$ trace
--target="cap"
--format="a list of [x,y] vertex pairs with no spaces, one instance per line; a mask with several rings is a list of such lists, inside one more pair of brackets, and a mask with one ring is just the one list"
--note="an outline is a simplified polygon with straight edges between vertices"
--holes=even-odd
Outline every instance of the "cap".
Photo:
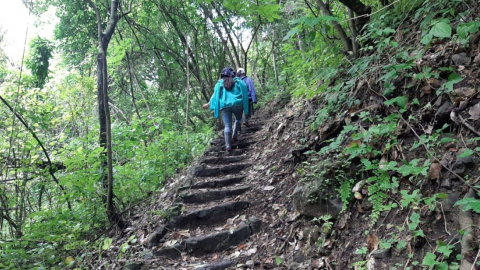
[[243,68],[238,68],[237,73],[240,73],[245,74],[245,69]]

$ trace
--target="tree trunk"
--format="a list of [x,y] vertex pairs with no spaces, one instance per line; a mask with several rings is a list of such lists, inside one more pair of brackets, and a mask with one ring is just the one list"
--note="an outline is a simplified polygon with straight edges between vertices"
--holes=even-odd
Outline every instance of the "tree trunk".
[[107,175],[102,176],[102,182],[107,191],[106,202],[106,211],[110,222],[116,225],[121,229],[125,228],[125,223],[118,214],[115,209],[113,201],[114,196],[113,189],[113,175],[112,152],[111,127],[110,111],[108,101],[107,64],[107,60],[106,56],[109,43],[115,29],[117,23],[121,17],[117,12],[118,6],[118,0],[111,0],[110,17],[104,33],[102,30],[102,22],[98,8],[92,0],[87,0],[92,8],[95,12],[97,20],[98,44],[97,69],[97,90],[98,108],[100,127],[100,145],[106,148],[106,162],[102,161],[102,167],[107,169]]
[[[332,24],[335,30],[339,36],[345,50],[350,52],[353,51],[351,39],[349,38],[342,27],[339,23],[335,21],[331,21]],[[329,8],[328,8],[322,0],[317,0],[317,3],[320,8],[325,15],[334,17],[333,16],[333,15]]]
[[339,0],[339,1],[350,9],[354,11],[357,16],[362,16],[358,18],[357,17],[356,24],[357,25],[359,30],[362,30],[363,28],[369,21],[371,11],[371,7],[364,4],[359,0]]
[[353,55],[355,59],[359,57],[359,48],[358,44],[356,40],[356,31],[355,22],[353,19],[354,15],[352,10],[350,9],[349,8],[350,26],[351,33],[352,39],[351,37],[352,43]]

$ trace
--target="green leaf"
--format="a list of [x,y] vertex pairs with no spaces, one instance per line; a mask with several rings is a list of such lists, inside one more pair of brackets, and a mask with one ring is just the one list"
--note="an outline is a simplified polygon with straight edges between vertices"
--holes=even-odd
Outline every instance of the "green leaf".
[[275,256],[275,261],[277,266],[281,265],[283,261],[281,257],[277,256]]
[[449,38],[451,37],[452,29],[449,23],[443,21],[439,21],[432,27],[429,33],[430,34],[436,37],[441,38]]
[[439,144],[441,144],[449,142],[455,142],[456,140],[452,138],[446,137],[444,138],[442,138],[439,142]]
[[424,36],[423,37],[420,42],[424,45],[426,45],[430,43],[433,37],[432,34],[427,34]]
[[[463,80],[463,79],[460,75],[456,73],[453,73],[449,75],[448,80],[442,87],[441,89],[446,89],[448,93],[449,92],[453,91],[453,88],[454,84],[455,84]],[[437,90],[437,95],[441,94],[438,91]]]
[[439,193],[435,194],[435,197],[439,199],[446,199],[448,198],[448,194],[444,193]]
[[313,27],[320,22],[320,18],[305,18],[303,22],[306,23],[304,24],[310,27]]
[[437,247],[438,245],[437,251],[442,254],[443,254],[445,258],[448,258],[453,251],[453,245],[448,246],[442,241],[437,241]]
[[266,18],[269,22],[273,22],[276,19],[281,19],[280,13],[279,8],[280,10],[280,6],[276,4],[272,4],[268,5],[265,5],[255,6],[255,9],[259,16],[263,18]]
[[474,198],[469,197],[460,200],[455,203],[454,206],[461,206],[463,211],[473,210],[474,211],[477,213],[480,213],[480,200],[478,200]]
[[448,263],[444,262],[441,262],[437,264],[436,269],[437,270],[448,270]]
[[431,267],[435,266],[436,263],[435,258],[436,260],[436,255],[428,251],[424,258],[422,262],[422,266],[423,265]]
[[411,223],[407,224],[409,225],[409,230],[411,231],[415,230],[420,222],[420,215],[417,213],[413,212],[410,218]]
[[385,101],[385,105],[390,105],[394,103],[402,109],[406,109],[407,97],[405,96],[398,96],[398,97]]
[[470,149],[466,148],[459,156],[458,154],[458,158],[461,158],[470,156],[474,154],[474,153],[475,152]]
[[294,28],[287,32],[287,33],[283,39],[283,41],[285,41],[289,39],[296,34],[300,32],[300,28],[298,27],[296,27]]
[[106,238],[103,243],[102,249],[105,250],[106,250],[111,246],[112,242],[112,238]]

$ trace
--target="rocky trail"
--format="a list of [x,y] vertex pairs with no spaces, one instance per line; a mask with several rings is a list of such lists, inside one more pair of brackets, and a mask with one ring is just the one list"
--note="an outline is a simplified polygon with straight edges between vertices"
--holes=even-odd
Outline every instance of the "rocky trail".
[[[138,235],[138,229],[143,226],[140,239],[142,245],[136,245],[131,248],[141,257],[134,262],[126,262],[123,269],[229,269],[233,267],[264,267],[252,260],[262,243],[255,243],[252,237],[262,232],[262,228],[271,224],[262,219],[263,214],[258,203],[267,198],[258,197],[272,192],[273,186],[259,189],[258,182],[249,172],[255,165],[254,146],[261,137],[262,122],[257,119],[252,120],[248,128],[244,126],[238,142],[233,144],[233,151],[225,152],[223,135],[211,142],[212,146],[196,164],[191,166],[184,175],[167,186],[168,191],[163,194],[157,204],[157,210],[148,211],[147,216],[139,213],[123,240],[132,235]],[[157,219],[145,221],[153,216]],[[273,261],[269,268],[276,266]]]

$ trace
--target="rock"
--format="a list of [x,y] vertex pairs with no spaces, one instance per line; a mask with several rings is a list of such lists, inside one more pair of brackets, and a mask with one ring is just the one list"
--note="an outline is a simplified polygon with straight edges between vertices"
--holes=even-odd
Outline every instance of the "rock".
[[456,161],[452,164],[452,168],[455,173],[461,176],[465,173],[466,169],[474,167],[475,163],[473,155],[463,157],[459,157],[460,155],[466,151],[466,150],[467,149],[463,148],[457,152],[457,156]]
[[457,153],[457,158],[455,163],[463,164],[468,167],[470,168],[475,165],[475,164],[474,160],[473,155],[471,155],[464,157],[458,157],[468,149],[464,148],[461,148]]
[[240,212],[248,207],[250,203],[246,201],[236,201],[234,202],[221,204],[210,207],[204,208],[188,213],[183,214],[171,220],[169,224],[170,224],[175,228],[194,228],[203,225],[209,225],[221,222],[223,222],[229,218],[232,218]]
[[455,65],[469,65],[471,62],[471,58],[466,55],[468,54],[464,53],[461,53],[457,54],[453,54],[451,58]]
[[444,199],[439,200],[442,206],[442,208],[445,214],[449,213],[452,211],[456,211],[458,210],[453,207],[455,203],[459,200],[459,198],[458,194],[454,193],[450,193],[452,194],[448,194],[448,197]]
[[140,270],[143,265],[142,263],[129,263],[124,266],[123,270]]
[[289,264],[288,269],[291,270],[296,270],[300,268],[300,263],[294,262],[293,262]]
[[440,187],[449,189],[450,187],[451,189],[451,183],[450,179],[446,178],[444,179],[443,180],[440,185]]
[[368,200],[366,199],[365,201],[364,199],[361,205],[362,209],[365,211],[371,210],[373,207],[373,203],[372,203]]
[[196,177],[211,177],[225,175],[238,173],[242,170],[250,166],[250,164],[237,164],[233,165],[228,165],[223,167],[209,168],[205,167],[207,166],[194,166],[191,170],[192,175]]
[[255,234],[259,232],[260,232],[261,227],[262,223],[262,221],[258,218],[255,216],[253,216],[248,218],[248,222],[251,230],[251,234]]
[[249,190],[252,187],[248,185],[239,186],[218,190],[210,190],[203,192],[199,192],[188,194],[183,195],[182,199],[184,203],[188,203],[192,204],[195,203],[200,204],[223,199],[227,197],[237,196],[242,194]]
[[305,227],[303,233],[306,240],[307,241],[309,241],[311,245],[312,244],[317,242],[319,237],[320,237],[320,229],[318,226],[314,225],[314,226]]
[[[308,188],[304,183],[299,183],[295,189],[292,195],[293,204],[296,210],[302,215],[310,217],[318,217],[324,215],[330,215],[335,218],[341,211],[343,206],[343,202],[339,198],[327,199],[325,197],[321,197],[313,201],[309,200],[309,196],[319,191],[314,188]],[[329,194],[326,190],[325,194]],[[331,194],[334,194],[332,190]]]
[[383,259],[390,258],[391,256],[391,249],[378,249],[371,253],[371,255],[376,259]]
[[454,108],[453,104],[449,101],[445,101],[438,109],[436,113],[437,116],[446,117],[448,117],[450,113]]
[[174,246],[161,249],[154,251],[152,255],[162,257],[172,259],[176,259],[180,257],[182,252],[185,252],[196,257],[215,252],[226,250],[232,246],[236,246],[243,242],[253,234],[259,230],[261,222],[258,218],[249,218],[248,224],[243,222],[232,232],[228,231],[195,237],[192,237],[175,244]]
[[139,255],[143,257],[143,259],[147,260],[151,260],[153,258],[153,254],[151,250],[148,250],[140,252],[140,254]]
[[224,178],[216,180],[209,181],[201,183],[189,185],[190,186],[184,186],[179,188],[178,191],[181,191],[191,189],[196,189],[213,188],[217,188],[224,187],[236,184],[241,183],[245,177],[246,176],[236,176],[234,177]]
[[155,232],[151,233],[148,237],[148,241],[147,241],[149,249],[150,248],[154,246],[157,246],[162,238],[163,238],[168,231],[165,227],[166,226],[160,226],[156,228]]

